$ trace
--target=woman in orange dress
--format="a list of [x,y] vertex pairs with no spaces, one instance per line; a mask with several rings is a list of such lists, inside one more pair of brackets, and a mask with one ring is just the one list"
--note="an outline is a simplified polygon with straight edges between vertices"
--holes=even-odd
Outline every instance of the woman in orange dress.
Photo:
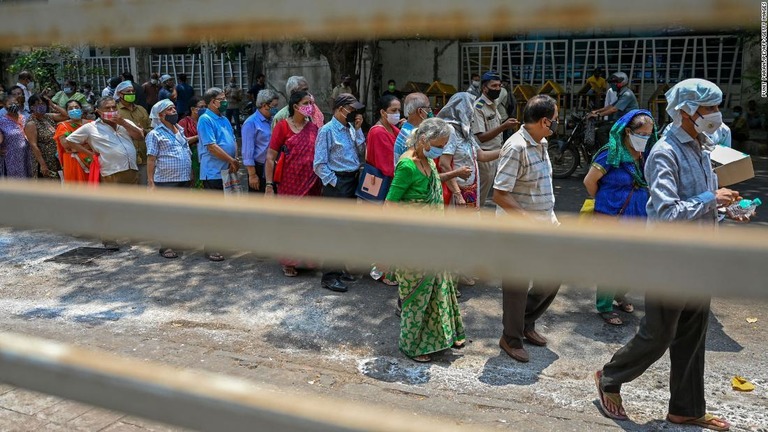
[[75,100],[69,100],[65,106],[70,120],[63,121],[58,124],[54,135],[54,139],[57,144],[57,148],[60,162],[62,167],[64,182],[88,182],[88,173],[86,170],[90,165],[90,159],[87,153],[79,153],[73,150],[65,138],[89,120],[83,120],[83,115],[81,103]]

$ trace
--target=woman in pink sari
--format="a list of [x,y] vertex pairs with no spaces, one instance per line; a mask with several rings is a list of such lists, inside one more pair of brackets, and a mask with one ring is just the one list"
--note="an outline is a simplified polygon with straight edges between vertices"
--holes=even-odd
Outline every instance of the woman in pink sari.
[[[265,164],[266,196],[272,196],[276,194],[282,197],[291,197],[320,196],[322,184],[314,172],[313,167],[315,144],[318,128],[312,121],[315,107],[308,92],[296,92],[291,95],[288,107],[289,117],[278,122],[273,129]],[[284,275],[290,277],[294,277],[298,275],[296,267],[302,264],[296,260],[282,259],[281,263]]]

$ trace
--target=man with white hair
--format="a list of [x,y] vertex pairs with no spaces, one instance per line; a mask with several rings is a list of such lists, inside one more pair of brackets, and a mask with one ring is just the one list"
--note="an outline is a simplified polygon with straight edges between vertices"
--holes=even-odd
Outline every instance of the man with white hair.
[[407,120],[401,127],[395,142],[394,153],[394,164],[396,166],[402,154],[407,151],[407,147],[406,143],[413,130],[418,127],[425,119],[434,117],[429,99],[424,93],[415,92],[407,95],[404,101],[404,115]]
[[[290,98],[293,93],[300,92],[309,92],[309,88],[307,80],[302,76],[291,76],[286,83],[286,98]],[[312,103],[314,107],[312,118],[313,123],[320,129],[324,123],[324,116],[320,108],[316,104],[313,96],[312,98]],[[280,120],[287,119],[289,116],[288,106],[286,104],[272,119],[271,127],[274,128]]]
[[[117,85],[114,96],[117,102],[118,112],[121,117],[129,120],[142,129],[146,135],[152,130],[150,122],[149,116],[145,108],[137,103],[137,98],[136,93],[131,81],[126,80]],[[139,173],[139,184],[144,185],[148,185],[147,164],[147,148],[144,138],[140,139],[134,139],[133,143],[136,149],[136,161]]]
[[[641,375],[669,349],[671,362],[670,383],[670,396],[667,419],[671,423],[692,425],[715,430],[728,430],[730,425],[727,421],[706,412],[704,388],[705,343],[710,311],[710,298],[702,296],[671,299],[648,292],[645,299],[646,312],[637,333],[595,376],[602,411],[607,417],[619,420],[628,420],[620,394],[622,384],[630,382]],[[740,198],[738,192],[718,186],[717,176],[713,171],[707,147],[712,144],[706,134],[714,133],[723,122],[718,106],[722,99],[722,92],[714,83],[700,79],[687,79],[676,85],[665,94],[668,102],[667,112],[675,123],[652,148],[645,164],[645,177],[649,183],[648,219],[669,222],[691,222],[699,225],[715,227],[719,207],[725,207]]]
[[264,192],[266,187],[264,168],[266,161],[266,156],[272,133],[270,120],[277,112],[279,99],[278,94],[271,90],[260,90],[255,99],[256,111],[246,119],[242,127],[242,153],[243,163],[248,172],[248,178],[249,190],[253,192]]
[[175,87],[175,80],[170,75],[166,74],[160,77],[160,82],[162,87],[158,93],[158,99],[161,100],[165,99],[169,99],[175,103],[177,99],[178,95],[177,91]]

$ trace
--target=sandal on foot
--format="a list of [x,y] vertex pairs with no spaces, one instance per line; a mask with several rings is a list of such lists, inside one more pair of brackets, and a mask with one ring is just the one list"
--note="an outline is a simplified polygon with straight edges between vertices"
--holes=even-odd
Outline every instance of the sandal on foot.
[[427,363],[431,361],[432,360],[430,356],[428,355],[423,355],[419,356],[411,357],[411,360],[421,363]]
[[723,419],[709,413],[706,413],[705,415],[699,418],[691,418],[680,421],[675,421],[671,420],[669,414],[667,417],[667,421],[674,424],[678,424],[696,426],[706,429],[718,431],[730,431],[730,423]]
[[[598,392],[601,410],[606,417],[623,421],[629,419],[624,410],[621,397],[619,393],[612,393],[604,392],[601,386],[600,381],[602,377],[602,371],[598,371],[593,374]],[[609,409],[612,406],[614,410]]]
[[462,349],[466,347],[466,339],[460,339],[462,340],[457,340],[453,343],[452,347],[455,349]]
[[399,285],[398,282],[390,280],[390,279],[385,276],[381,276],[383,277],[379,280],[386,285],[391,286],[397,286]]
[[170,248],[166,248],[159,251],[160,256],[165,257],[163,258],[171,259],[178,258],[178,254]]
[[617,301],[617,307],[624,312],[628,313],[632,313],[634,312],[634,308],[633,304],[626,301]]
[[217,253],[207,253],[206,256],[207,259],[213,262],[220,262],[224,260],[224,258],[221,254]]
[[613,312],[602,312],[604,313],[599,313],[600,317],[604,320],[605,323],[612,325],[618,326],[623,325],[623,321],[620,318],[617,313]]
[[298,276],[298,272],[294,266],[282,266],[282,269],[284,276],[289,277],[294,277]]

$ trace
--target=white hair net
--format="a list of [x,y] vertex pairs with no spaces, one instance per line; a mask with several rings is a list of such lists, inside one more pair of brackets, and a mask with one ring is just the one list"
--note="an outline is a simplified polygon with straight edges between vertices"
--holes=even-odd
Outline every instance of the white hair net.
[[117,99],[119,93],[123,91],[127,88],[133,88],[133,85],[131,81],[126,81],[125,81],[120,82],[115,89],[115,90],[114,94]]
[[667,112],[677,126],[682,125],[682,120],[681,109],[692,116],[700,106],[716,106],[720,104],[722,100],[722,92],[718,86],[709,81],[701,79],[687,79],[677,84],[665,94],[668,103]]
[[175,106],[173,102],[168,99],[164,99],[159,101],[152,107],[151,112],[149,117],[151,121],[153,129],[159,127],[162,123],[160,119],[160,114],[168,108],[172,106]]

